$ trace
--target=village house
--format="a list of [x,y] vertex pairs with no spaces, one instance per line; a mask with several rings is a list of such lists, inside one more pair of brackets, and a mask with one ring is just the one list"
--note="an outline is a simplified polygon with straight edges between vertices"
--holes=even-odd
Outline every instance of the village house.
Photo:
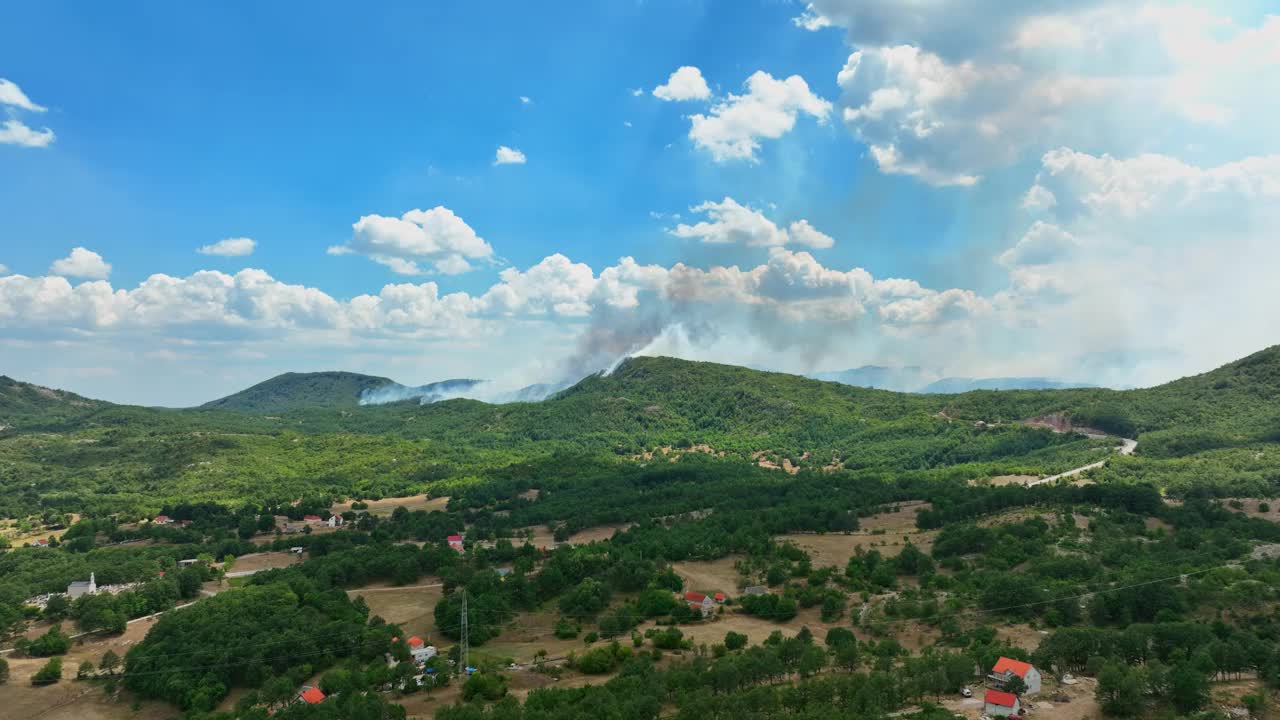
[[327,526],[331,528],[336,528],[340,526],[345,522],[342,516],[337,514],[332,514],[326,522]]
[[1021,678],[1026,688],[1025,694],[1029,695],[1037,693],[1041,690],[1041,674],[1029,663],[1001,656],[996,663],[988,677],[989,683],[1004,690],[1013,677]]
[[178,565],[181,567],[189,567],[197,564],[201,561],[196,558],[191,558],[189,559],[183,559],[178,561]]
[[41,538],[43,539],[37,539],[29,543],[30,547],[41,548],[47,548],[50,546],[48,540]]
[[97,589],[95,574],[92,572],[88,581],[74,581],[68,585],[66,593],[69,599],[73,600],[86,595],[92,595],[97,593]]
[[710,597],[704,594],[692,591],[684,593],[684,599],[690,608],[700,610],[703,617],[711,615],[714,611],[714,600]]
[[326,696],[319,688],[313,687],[307,687],[300,693],[299,698],[304,702],[311,705],[319,704],[324,700]]
[[419,665],[424,664],[437,654],[437,650],[434,646],[428,645],[419,637],[413,636],[408,639],[407,643],[413,662]]
[[727,597],[725,593],[721,592],[716,592],[714,595],[714,599],[717,604],[722,604],[726,601]]
[[165,525],[172,524],[173,520],[166,515],[157,515],[152,522],[154,524],[161,525]]
[[447,542],[449,547],[460,552],[464,550],[464,543],[462,535],[451,535],[447,537]]
[[989,716],[1007,717],[1015,714],[1020,715],[1023,710],[1017,697],[1011,693],[995,690],[988,690],[985,695],[984,702],[984,713]]
[[305,523],[317,524],[325,522],[320,516],[311,514],[309,515],[305,515],[303,519]]

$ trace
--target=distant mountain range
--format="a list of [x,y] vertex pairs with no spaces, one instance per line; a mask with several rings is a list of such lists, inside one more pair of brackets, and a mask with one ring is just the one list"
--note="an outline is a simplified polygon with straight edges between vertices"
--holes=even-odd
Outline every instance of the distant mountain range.
[[1044,377],[1005,377],[983,378],[942,377],[940,373],[914,366],[892,367],[869,365],[846,370],[822,372],[808,375],[815,379],[835,382],[853,386],[892,390],[897,392],[954,394],[977,390],[1058,389],[1081,388],[1094,388],[1099,386],[1086,383],[1077,383]]

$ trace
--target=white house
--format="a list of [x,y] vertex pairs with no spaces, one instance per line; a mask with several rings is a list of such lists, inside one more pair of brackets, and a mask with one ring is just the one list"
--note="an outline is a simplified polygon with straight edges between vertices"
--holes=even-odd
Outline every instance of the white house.
[[690,591],[684,594],[684,599],[690,608],[700,610],[702,615],[705,617],[714,613],[715,609],[715,601],[710,597],[701,593]]
[[331,528],[336,528],[340,526],[345,522],[342,516],[337,514],[332,514],[326,522],[327,526]]
[[96,577],[92,572],[88,581],[74,581],[68,585],[66,593],[70,600],[74,600],[85,595],[92,595],[97,593]]
[[989,680],[1003,688],[1015,676],[1021,678],[1026,688],[1025,694],[1030,695],[1037,693],[1041,690],[1041,674],[1031,664],[1002,656],[998,660],[989,676]]
[[407,643],[412,660],[417,664],[422,665],[437,655],[437,650],[434,646],[426,645],[422,639],[416,636],[408,638]]
[[985,695],[984,702],[984,713],[989,716],[996,716],[1005,717],[1021,713],[1021,706],[1017,697],[1011,693],[995,690],[988,690]]

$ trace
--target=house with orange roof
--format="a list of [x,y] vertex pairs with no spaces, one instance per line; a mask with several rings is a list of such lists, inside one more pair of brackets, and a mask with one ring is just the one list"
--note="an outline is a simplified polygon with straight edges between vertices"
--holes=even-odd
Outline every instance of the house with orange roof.
[[313,705],[321,703],[326,697],[324,693],[318,688],[314,687],[309,687],[304,689],[299,696],[302,701],[308,704]]
[[1001,656],[997,661],[987,678],[991,683],[1003,689],[1010,681],[1015,676],[1023,680],[1028,695],[1038,693],[1041,689],[1041,673],[1029,663]]

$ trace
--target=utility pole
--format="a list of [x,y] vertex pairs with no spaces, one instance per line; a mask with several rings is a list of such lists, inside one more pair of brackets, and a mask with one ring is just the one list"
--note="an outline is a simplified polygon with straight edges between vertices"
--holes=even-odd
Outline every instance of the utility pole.
[[460,623],[460,651],[459,656],[462,672],[466,674],[466,668],[469,667],[469,637],[468,616],[467,593],[464,587],[462,591],[461,620]]

